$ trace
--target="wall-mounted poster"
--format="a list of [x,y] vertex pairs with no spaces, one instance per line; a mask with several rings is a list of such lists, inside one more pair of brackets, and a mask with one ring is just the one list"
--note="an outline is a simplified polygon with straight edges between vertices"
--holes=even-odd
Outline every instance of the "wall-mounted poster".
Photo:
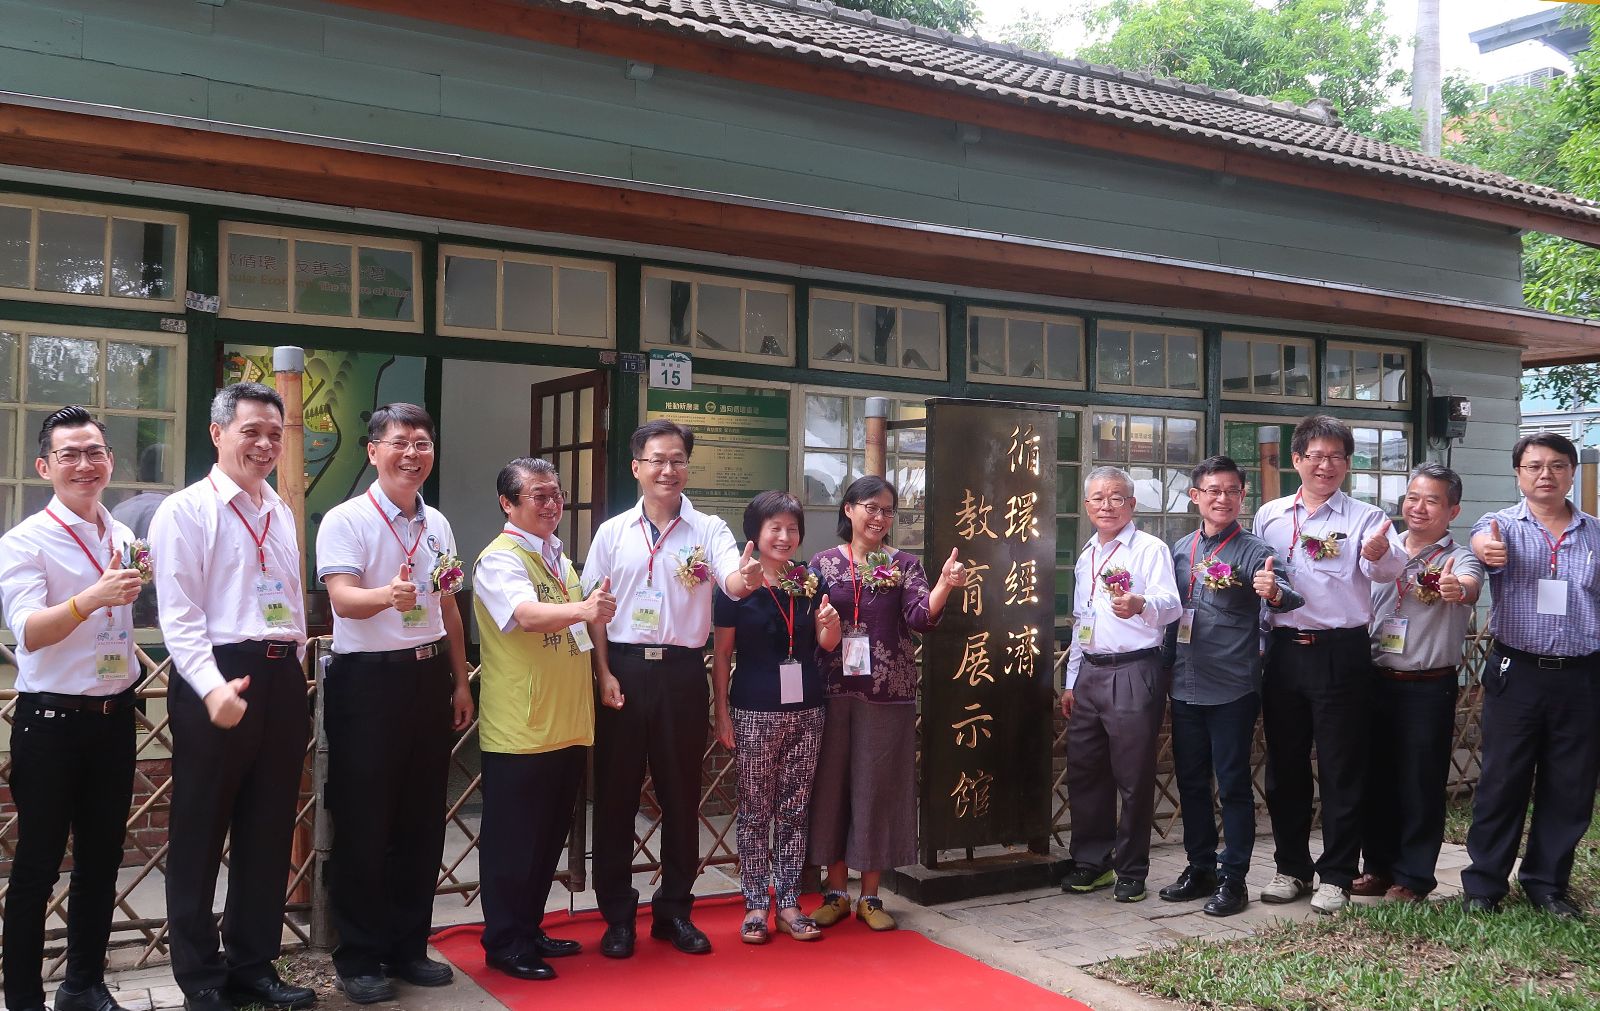
[[729,393],[712,386],[691,392],[654,389],[648,390],[646,420],[663,418],[688,426],[695,433],[695,447],[685,492],[698,509],[724,518],[737,535],[743,524],[743,510],[752,497],[764,490],[788,488],[788,391],[778,390],[756,394]]

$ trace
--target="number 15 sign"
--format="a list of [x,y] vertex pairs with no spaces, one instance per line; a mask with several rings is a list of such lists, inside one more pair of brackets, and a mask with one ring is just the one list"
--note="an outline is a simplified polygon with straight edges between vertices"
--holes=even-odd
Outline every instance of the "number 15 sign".
[[693,367],[690,355],[680,351],[651,350],[649,361],[649,388],[687,391],[692,389],[692,377]]

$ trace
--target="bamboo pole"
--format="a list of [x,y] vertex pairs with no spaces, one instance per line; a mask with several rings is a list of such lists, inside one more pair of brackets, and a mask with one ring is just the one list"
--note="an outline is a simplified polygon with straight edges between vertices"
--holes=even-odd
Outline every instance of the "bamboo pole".
[[867,397],[865,408],[865,459],[864,474],[873,476],[886,477],[886,448],[889,400],[883,397]]
[[[305,368],[305,350],[294,346],[280,346],[273,349],[275,386],[284,403],[284,422],[283,445],[277,470],[277,491],[294,516],[299,559],[304,560],[306,547],[305,462],[303,414],[303,375]],[[291,866],[299,866],[314,852],[311,832],[302,824],[297,824],[293,836]],[[293,886],[288,902],[305,903],[311,899],[311,888],[302,880]],[[310,785],[303,781],[302,790]]]
[[1263,505],[1281,496],[1280,450],[1281,432],[1278,426],[1258,426],[1257,438],[1261,485],[1260,494]]

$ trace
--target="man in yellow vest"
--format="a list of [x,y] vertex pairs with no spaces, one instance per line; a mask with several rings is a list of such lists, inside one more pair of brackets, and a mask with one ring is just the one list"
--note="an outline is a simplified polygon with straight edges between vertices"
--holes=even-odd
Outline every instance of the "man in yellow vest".
[[541,924],[554,872],[573,817],[577,791],[594,728],[590,625],[602,629],[615,614],[616,604],[605,583],[584,598],[576,572],[555,535],[563,514],[564,498],[555,466],[542,459],[520,458],[503,467],[496,482],[500,505],[507,518],[504,530],[481,553],[476,563],[474,608],[481,642],[480,727],[483,805],[479,847],[485,925],[482,940],[487,966],[519,979],[546,980],[556,976],[546,959],[579,953],[579,943],[547,936]]

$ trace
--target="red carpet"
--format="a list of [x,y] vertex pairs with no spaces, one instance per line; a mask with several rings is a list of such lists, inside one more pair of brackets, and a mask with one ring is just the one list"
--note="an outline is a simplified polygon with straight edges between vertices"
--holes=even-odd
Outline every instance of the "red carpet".
[[547,915],[544,926],[553,935],[581,940],[586,950],[578,956],[553,960],[559,978],[546,982],[519,981],[485,968],[478,925],[443,930],[432,940],[442,954],[512,1011],[559,1007],[595,1010],[648,1007],[655,1011],[730,1009],[915,1008],[919,1011],[971,1011],[977,1009],[1089,1011],[1088,1006],[1026,982],[906,930],[875,934],[856,920],[829,929],[821,941],[802,943],[776,933],[765,946],[743,945],[736,935],[744,912],[741,898],[697,902],[694,920],[711,938],[715,950],[708,956],[681,955],[666,942],[650,939],[648,909],[640,917],[636,955],[627,961],[604,959],[597,951],[604,924],[595,912],[572,917]]

